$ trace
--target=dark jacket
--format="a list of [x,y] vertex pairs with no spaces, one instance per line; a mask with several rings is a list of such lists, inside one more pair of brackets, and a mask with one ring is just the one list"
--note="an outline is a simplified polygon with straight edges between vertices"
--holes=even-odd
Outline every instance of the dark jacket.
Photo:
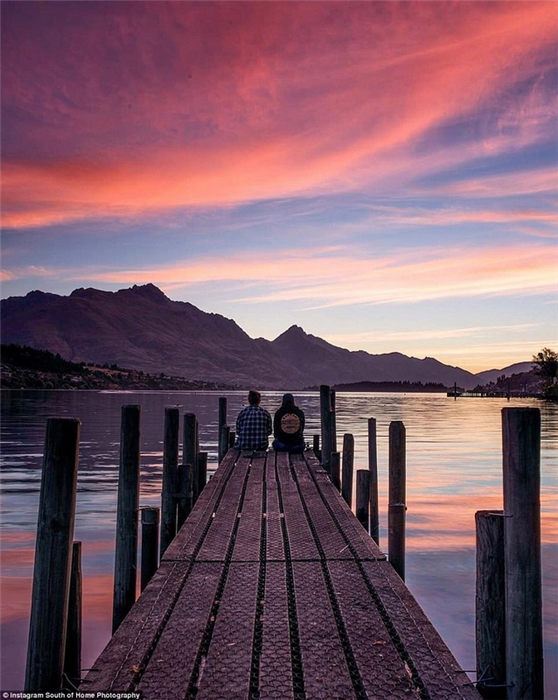
[[281,406],[275,414],[273,423],[275,439],[286,445],[299,445],[304,444],[304,437],[303,435],[305,423],[304,411],[297,407],[291,394],[285,394],[283,398],[283,402]]

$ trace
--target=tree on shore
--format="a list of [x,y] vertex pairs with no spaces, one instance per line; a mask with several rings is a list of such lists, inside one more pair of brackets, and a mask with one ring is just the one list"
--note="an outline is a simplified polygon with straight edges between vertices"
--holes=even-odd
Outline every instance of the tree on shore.
[[540,352],[533,356],[533,362],[536,366],[535,371],[541,378],[543,392],[544,398],[558,400],[558,354],[549,348],[543,348]]

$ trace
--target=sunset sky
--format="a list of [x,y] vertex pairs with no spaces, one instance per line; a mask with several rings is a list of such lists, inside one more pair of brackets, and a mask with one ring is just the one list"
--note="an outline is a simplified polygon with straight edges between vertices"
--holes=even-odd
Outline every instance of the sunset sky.
[[2,297],[21,295],[35,289],[63,294],[88,286],[111,290],[152,281],[170,297],[234,318],[251,336],[273,338],[294,323],[340,346],[377,353],[395,351],[419,357],[429,356],[476,371],[528,360],[544,346],[557,348],[557,326],[558,2],[525,2],[133,2],[2,2]]

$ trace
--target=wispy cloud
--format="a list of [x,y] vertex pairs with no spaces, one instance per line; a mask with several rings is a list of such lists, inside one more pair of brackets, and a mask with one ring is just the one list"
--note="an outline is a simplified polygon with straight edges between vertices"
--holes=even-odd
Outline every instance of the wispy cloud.
[[482,336],[491,335],[496,332],[505,331],[524,331],[534,328],[537,324],[524,323],[522,324],[492,325],[452,328],[435,328],[385,332],[380,330],[363,332],[341,333],[328,334],[328,340],[334,343],[343,344],[353,347],[373,341],[378,343],[408,341],[426,341],[430,342],[442,339],[468,339]]
[[478,176],[466,178],[462,177],[458,181],[429,188],[423,191],[431,196],[436,193],[440,194],[474,198],[498,198],[525,194],[558,193],[558,173],[555,167],[548,168],[525,170],[503,174]]
[[486,247],[477,249],[456,247],[405,250],[375,256],[357,246],[341,248],[334,246],[295,249],[290,252],[240,253],[227,256],[205,256],[162,267],[148,267],[110,270],[90,267],[77,269],[37,268],[12,269],[5,271],[12,279],[20,275],[48,277],[64,276],[79,283],[127,284],[153,282],[165,290],[191,287],[211,283],[224,285],[223,293],[230,297],[231,290],[238,290],[238,283],[244,286],[246,295],[233,299],[234,303],[255,304],[264,301],[295,301],[306,307],[327,307],[358,304],[415,303],[422,300],[517,294],[532,294],[555,291],[558,253],[553,245],[541,243],[535,247],[519,246]]

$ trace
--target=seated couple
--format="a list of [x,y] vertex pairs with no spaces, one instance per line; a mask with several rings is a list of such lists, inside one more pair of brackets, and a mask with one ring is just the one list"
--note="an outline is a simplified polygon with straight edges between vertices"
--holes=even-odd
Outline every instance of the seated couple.
[[[241,410],[236,421],[236,438],[235,447],[244,450],[266,451],[268,447],[268,437],[272,431],[272,421],[270,413],[260,405],[261,401],[261,393],[251,390],[248,395],[249,405]],[[305,419],[303,411],[296,406],[293,395],[288,393],[283,396],[282,404],[275,414],[273,421],[273,428],[274,440],[272,446],[276,451],[302,452],[305,446],[303,433],[304,429]]]

